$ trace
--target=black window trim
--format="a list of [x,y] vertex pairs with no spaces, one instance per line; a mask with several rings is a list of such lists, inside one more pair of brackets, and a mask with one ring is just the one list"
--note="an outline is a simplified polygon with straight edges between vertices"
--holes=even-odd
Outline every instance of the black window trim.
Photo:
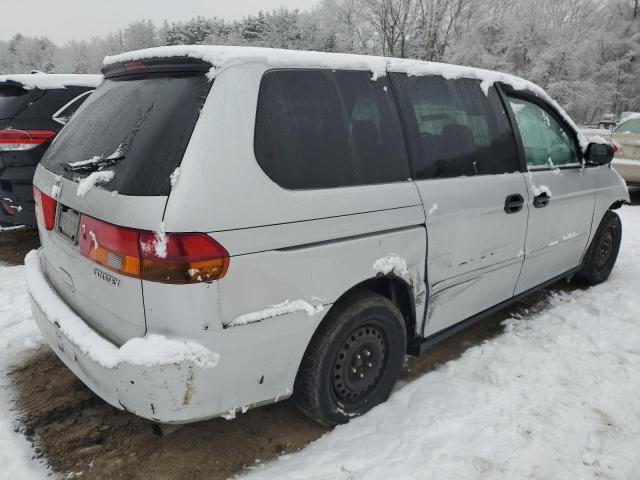
[[522,150],[522,155],[523,165],[525,169],[523,173],[559,170],[571,170],[584,168],[584,154],[578,140],[577,133],[556,110],[553,106],[532,92],[527,90],[517,90],[505,84],[500,84],[507,104],[510,97],[523,100],[534,104],[543,110],[559,123],[570,137],[578,153],[578,161],[563,165],[553,166],[555,167],[545,166],[529,167],[526,162],[521,134],[513,111],[510,104],[507,107],[510,118],[513,118],[518,145]]
[[386,185],[403,184],[414,181],[413,168],[413,164],[411,160],[411,150],[408,142],[403,115],[399,105],[397,96],[390,76],[389,71],[385,71],[385,75],[369,81],[376,82],[382,79],[387,81],[387,86],[391,92],[402,132],[402,139],[408,165],[409,177],[405,179],[396,181],[377,183],[367,183],[363,184],[312,188],[292,188],[284,187],[273,179],[263,168],[259,161],[256,152],[256,135],[258,108],[260,104],[261,87],[265,76],[273,72],[289,71],[302,72],[316,71],[327,72],[363,72],[371,76],[371,71],[364,69],[345,69],[310,67],[274,67],[266,69],[262,74],[258,86],[258,93],[255,112],[253,119],[253,130],[252,147],[254,159],[260,170],[268,180],[281,189],[290,192],[311,192],[336,189],[374,187]]
[[67,122],[63,121],[59,116],[66,109],[77,101],[91,94],[96,89],[90,89],[78,95],[72,99],[59,109],[51,116],[52,120],[64,126]]

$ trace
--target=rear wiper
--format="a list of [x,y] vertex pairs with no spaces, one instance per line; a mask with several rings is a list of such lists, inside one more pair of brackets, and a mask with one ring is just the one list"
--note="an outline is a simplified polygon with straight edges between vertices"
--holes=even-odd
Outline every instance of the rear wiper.
[[65,170],[72,172],[91,172],[98,171],[116,164],[126,157],[119,146],[115,152],[107,157],[95,156],[90,159],[76,162],[69,162],[64,165]]

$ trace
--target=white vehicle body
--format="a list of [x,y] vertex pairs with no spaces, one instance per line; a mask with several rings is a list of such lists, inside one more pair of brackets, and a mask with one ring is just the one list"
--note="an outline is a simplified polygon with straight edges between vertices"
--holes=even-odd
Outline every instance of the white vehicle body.
[[[223,415],[290,397],[299,367],[314,334],[334,304],[359,285],[388,292],[404,314],[410,353],[460,328],[473,319],[525,293],[577,270],[605,212],[629,200],[623,181],[609,166],[585,166],[581,152],[587,146],[570,119],[533,84],[501,74],[434,64],[367,57],[220,47],[178,47],[135,52],[111,59],[106,63],[137,62],[150,58],[197,57],[215,65],[208,76],[215,77],[179,166],[179,177],[167,195],[126,195],[97,186],[78,196],[79,182],[48,170],[46,161],[37,168],[34,187],[55,199],[58,211],[55,225],[49,231],[39,219],[42,248],[27,258],[28,280],[35,318],[50,345],[66,365],[88,386],[109,403],[155,421],[183,423]],[[572,164],[527,169],[520,157],[518,171],[501,174],[425,179],[408,178],[390,183],[310,189],[286,189],[276,183],[259,167],[253,147],[261,83],[269,71],[310,70],[365,71],[391,89],[387,76],[411,74],[408,78],[427,76],[478,80],[478,91],[500,88],[500,96],[526,94],[542,101],[572,138],[579,153]],[[62,206],[116,226],[155,232],[204,232],[225,247],[230,257],[227,274],[219,280],[177,285],[119,275],[78,254],[78,245],[59,233]],[[523,144],[516,131],[513,135],[521,158]],[[507,213],[506,199],[513,197],[513,212]]]

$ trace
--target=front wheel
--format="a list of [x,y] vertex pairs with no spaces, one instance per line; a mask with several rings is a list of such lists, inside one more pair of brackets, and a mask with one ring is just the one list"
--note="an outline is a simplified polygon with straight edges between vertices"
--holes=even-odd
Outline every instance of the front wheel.
[[352,418],[361,415],[387,399],[398,378],[403,363],[406,350],[406,334],[403,316],[395,304],[385,297],[372,293],[359,293],[346,298],[334,307],[317,331],[308,348],[299,370],[294,389],[294,401],[302,411],[324,425],[331,426],[347,422]]
[[585,255],[583,266],[576,276],[580,280],[589,285],[596,285],[605,281],[609,276],[614,266],[618,255],[621,242],[622,228],[621,222],[619,217],[614,211],[607,211],[604,216],[598,228],[590,246]]

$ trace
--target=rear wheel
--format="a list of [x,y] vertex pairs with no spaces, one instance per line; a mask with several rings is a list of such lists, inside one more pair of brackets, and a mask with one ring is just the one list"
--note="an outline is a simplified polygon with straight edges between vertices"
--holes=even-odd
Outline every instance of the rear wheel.
[[583,267],[576,276],[580,280],[589,285],[595,285],[604,282],[609,276],[613,268],[617,258],[621,242],[622,228],[621,222],[619,217],[614,211],[607,211],[604,216],[585,256]]
[[302,411],[324,425],[331,426],[347,422],[351,418],[361,415],[387,399],[400,373],[406,350],[406,337],[404,319],[397,306],[385,297],[372,293],[359,293],[346,298],[334,307],[316,333],[308,348],[299,370],[294,391],[294,401]]

